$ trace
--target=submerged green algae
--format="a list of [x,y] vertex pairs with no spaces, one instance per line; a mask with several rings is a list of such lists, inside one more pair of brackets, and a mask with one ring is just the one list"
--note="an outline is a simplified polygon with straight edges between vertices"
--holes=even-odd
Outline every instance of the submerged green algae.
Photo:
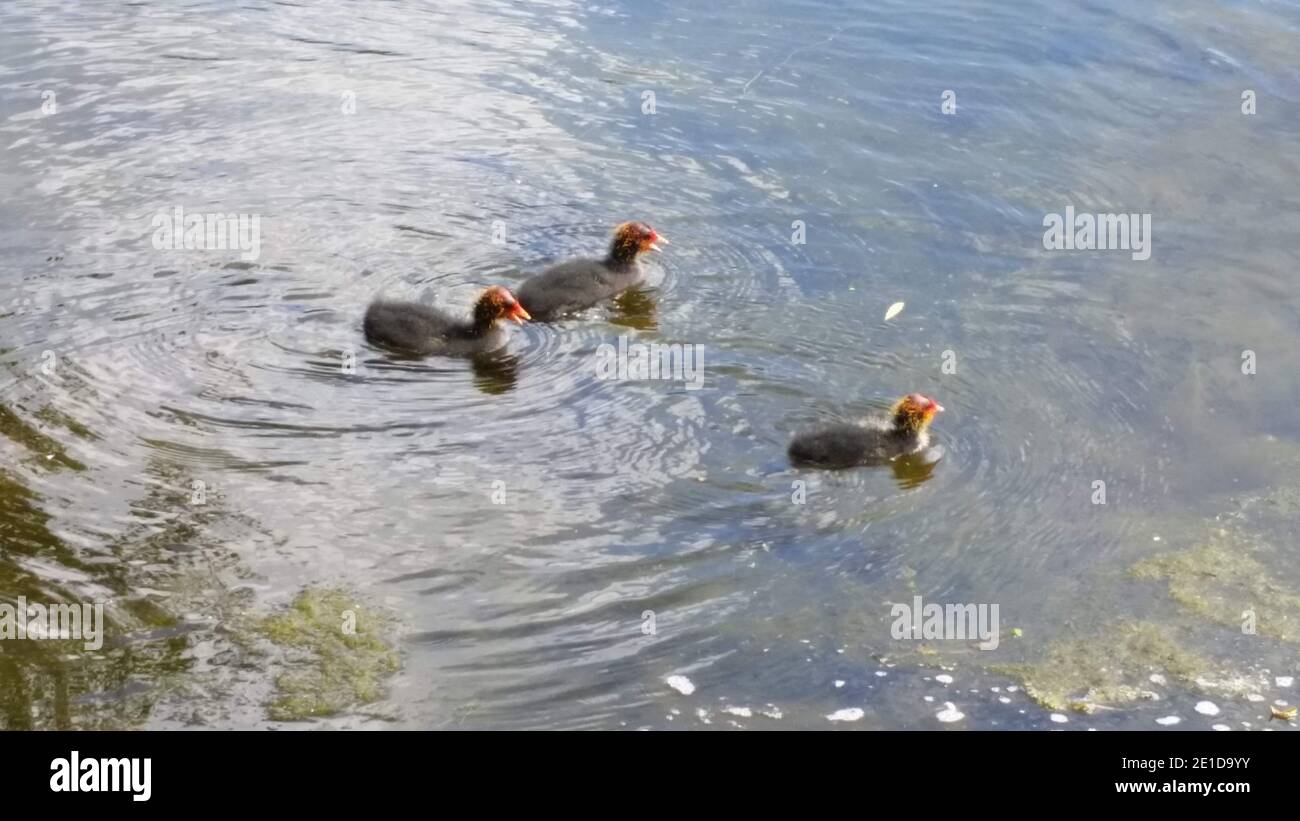
[[[185,666],[186,640],[177,629],[176,619],[147,597],[130,594],[145,563],[129,561],[140,556],[128,533],[108,548],[123,561],[102,561],[107,553],[79,550],[65,543],[53,528],[44,497],[25,486],[21,472],[0,473],[0,530],[8,536],[0,552],[0,598],[24,596],[31,603],[102,605],[101,647],[90,649],[79,639],[6,642],[0,653],[0,729],[123,729],[141,726],[152,716],[161,693]],[[24,557],[34,557],[39,564],[67,569],[70,582],[58,583],[33,572]]]
[[1190,549],[1166,552],[1141,561],[1132,568],[1132,575],[1140,580],[1166,581],[1169,596],[1196,616],[1219,624],[1239,626],[1286,642],[1300,643],[1300,596],[1279,582],[1266,566],[1246,551],[1264,552],[1262,543],[1235,535],[1224,528],[1212,533],[1204,543]]
[[32,415],[48,425],[62,427],[83,440],[97,440],[101,438],[89,428],[75,418],[51,405],[46,405]]
[[389,639],[396,624],[392,619],[374,609],[357,605],[352,596],[342,591],[323,588],[308,588],[300,593],[287,610],[260,620],[256,629],[272,642],[297,653],[296,668],[277,677],[275,683],[277,694],[267,709],[272,719],[290,721],[333,715],[355,705],[375,702],[384,697],[386,681],[399,669],[399,658]]
[[1258,671],[1279,663],[1290,653],[1275,643],[1251,644],[1253,661],[1212,659],[1186,649],[1189,645],[1229,647],[1222,642],[1232,635],[1256,634],[1290,644],[1300,642],[1300,595],[1285,582],[1284,567],[1276,564],[1280,552],[1259,532],[1246,524],[1261,524],[1266,515],[1291,512],[1295,495],[1277,490],[1271,494],[1234,503],[1228,511],[1185,535],[1188,547],[1160,552],[1132,564],[1125,575],[1138,582],[1164,583],[1148,590],[1158,599],[1164,594],[1183,616],[1157,620],[1133,617],[1103,626],[1088,636],[1051,643],[1038,662],[989,668],[1022,680],[1029,695],[1048,709],[1092,709],[1098,705],[1117,705],[1152,696],[1146,683],[1153,672],[1198,689],[1238,695],[1258,692],[1268,684]]
[[[0,404],[0,434],[8,438],[27,449],[36,457],[44,457],[32,460],[39,464],[49,463],[78,471],[85,471],[86,465],[68,455],[63,445],[55,439],[40,431],[24,420],[22,416],[4,404]],[[59,424],[78,424],[69,417],[53,417],[60,420]],[[88,433],[88,429],[80,428]],[[64,423],[63,418],[69,420]]]
[[[228,509],[219,487],[208,488],[200,504],[193,496],[195,478],[185,467],[157,457],[144,466],[147,493],[131,502],[128,525],[91,552],[73,550],[54,532],[42,496],[24,483],[21,473],[0,472],[0,524],[9,537],[0,553],[0,599],[24,594],[30,601],[67,602],[105,599],[105,642],[100,651],[84,651],[80,642],[48,641],[6,642],[0,654],[0,729],[123,729],[156,726],[208,726],[258,720],[244,705],[262,703],[267,692],[278,694],[265,713],[272,721],[323,715],[382,698],[384,681],[397,667],[397,655],[379,640],[383,620],[369,609],[351,606],[346,594],[329,591],[304,591],[290,612],[266,617],[250,612],[255,603],[252,588],[242,583],[255,577],[232,544],[264,545],[275,538],[254,521]],[[67,466],[59,443],[40,432],[7,406],[0,405],[0,433],[41,458],[39,468]],[[94,581],[68,590],[31,573],[20,560],[27,555],[65,567]],[[350,609],[357,622],[354,636],[322,629],[327,612]],[[287,651],[268,654],[258,640],[268,637]],[[60,423],[61,417],[37,414],[48,425]],[[250,678],[248,670],[271,669]],[[79,435],[66,421],[59,426]]]
[[1151,695],[1147,683],[1152,674],[1158,673],[1189,684],[1212,670],[1212,663],[1184,648],[1169,628],[1150,622],[1119,620],[1088,636],[1058,640],[1049,645],[1042,661],[1036,663],[994,666],[989,669],[1021,680],[1027,694],[1042,706],[1055,710],[1073,709],[1088,712],[1097,706],[1128,703]]

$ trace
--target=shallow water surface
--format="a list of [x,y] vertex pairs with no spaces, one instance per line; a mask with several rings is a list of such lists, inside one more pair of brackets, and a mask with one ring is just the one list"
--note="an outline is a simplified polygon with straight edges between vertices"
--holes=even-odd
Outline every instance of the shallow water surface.
[[[1299,236],[1300,8],[1285,2],[885,3],[367,2],[337,4],[25,2],[0,10],[0,309],[5,389],[0,415],[0,600],[105,601],[111,628],[102,650],[35,641],[0,643],[0,727],[187,727],[323,726],[561,728],[1151,728],[1171,714],[1186,728],[1268,726],[1268,703],[1295,701],[1300,618],[1294,515],[1300,496],[1300,307],[1289,237]],[[564,322],[514,329],[509,350],[488,361],[399,358],[364,344],[360,314],[376,294],[466,309],[486,283],[514,284],[552,260],[602,251],[613,224],[643,218],[672,240],[639,290]],[[817,421],[861,417],[914,390],[941,400],[933,461],[830,473],[792,470],[783,452],[791,434]],[[299,714],[274,707],[286,676],[311,667],[312,640],[266,630],[267,618],[295,607],[314,621],[310,589],[344,590],[400,660],[399,673],[358,687],[347,670],[296,682],[331,690]],[[1045,250],[1042,218],[1065,210],[1152,215],[1152,254]],[[892,603],[997,603],[1000,646],[893,639]],[[703,345],[703,382],[600,379],[598,351],[620,343]],[[256,214],[258,251],[157,249],[155,214]],[[1255,634],[1236,623],[1245,608],[1259,611]],[[365,670],[390,660],[367,644]]]

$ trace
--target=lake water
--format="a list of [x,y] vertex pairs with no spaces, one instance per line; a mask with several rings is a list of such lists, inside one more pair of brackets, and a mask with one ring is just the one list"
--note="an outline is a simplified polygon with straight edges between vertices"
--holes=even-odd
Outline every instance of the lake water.
[[[0,602],[102,602],[109,625],[101,649],[69,641],[0,640],[0,727],[787,728],[1158,728],[1294,728],[1268,710],[1300,699],[1300,572],[1294,540],[1300,501],[1300,314],[1294,244],[1300,233],[1300,4],[1276,2],[684,2],[44,2],[26,0],[0,9],[0,434]],[[491,362],[393,358],[363,342],[360,315],[377,294],[466,309],[485,284],[514,285],[552,260],[601,252],[615,223],[645,219],[673,242],[648,263],[648,287],[571,320],[514,329],[508,354]],[[783,452],[791,434],[818,421],[863,416],[914,390],[939,399],[934,463],[823,473],[790,469]],[[312,591],[335,591],[386,650],[338,663],[334,637],[288,640],[262,628],[266,617],[310,610]],[[892,604],[997,604],[1000,646],[894,638]],[[1043,219],[1066,211],[1151,215],[1150,252],[1046,249]],[[600,379],[599,350],[623,342],[702,345],[703,382]],[[256,217],[256,247],[201,250],[159,240],[158,217],[177,210]]]

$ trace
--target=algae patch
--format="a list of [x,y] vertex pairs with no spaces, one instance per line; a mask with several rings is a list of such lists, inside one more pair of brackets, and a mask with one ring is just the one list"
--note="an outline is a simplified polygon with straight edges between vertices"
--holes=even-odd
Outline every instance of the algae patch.
[[1166,581],[1170,597],[1196,615],[1219,624],[1239,626],[1251,615],[1258,633],[1291,643],[1300,642],[1300,596],[1278,582],[1265,566],[1246,552],[1247,543],[1231,538],[1225,529],[1211,535],[1207,543],[1189,550],[1165,552],[1139,562],[1131,570],[1137,579]]
[[263,619],[257,625],[258,631],[272,642],[292,651],[291,669],[276,678],[277,695],[267,708],[274,720],[302,720],[336,714],[354,705],[375,702],[384,697],[386,680],[399,669],[399,655],[386,639],[393,634],[394,621],[376,610],[357,605],[349,594],[337,590],[310,588],[302,591],[286,611]]
[[1178,633],[1174,626],[1135,618],[1109,623],[1092,635],[1053,642],[1038,663],[1002,666],[994,670],[1021,679],[1029,696],[1048,709],[1090,712],[1098,706],[1122,704],[1159,696],[1148,688],[1154,672],[1200,690],[1213,690],[1229,696],[1245,696],[1267,689],[1267,680],[1257,671],[1268,662],[1255,662],[1255,673],[1190,652],[1186,642],[1206,634],[1207,625],[1222,625],[1238,631],[1249,625],[1259,634],[1291,643],[1300,643],[1300,596],[1260,559],[1276,553],[1263,538],[1248,531],[1230,519],[1199,537],[1192,548],[1157,553],[1129,567],[1128,574],[1138,581],[1164,583],[1170,599],[1193,618],[1183,620]]
[[0,403],[0,434],[10,439],[29,450],[35,457],[44,457],[44,460],[77,471],[84,471],[87,466],[68,455],[62,444],[48,435],[36,429],[6,405]]
[[990,669],[1022,680],[1027,694],[1042,706],[1052,710],[1074,710],[1090,713],[1097,705],[1121,704],[1153,696],[1144,686],[1152,673],[1160,672],[1190,684],[1213,667],[1210,662],[1185,650],[1168,629],[1149,622],[1125,621],[1110,624],[1097,633],[1084,638],[1059,640],[1049,646],[1042,662],[1029,664],[1003,665]]

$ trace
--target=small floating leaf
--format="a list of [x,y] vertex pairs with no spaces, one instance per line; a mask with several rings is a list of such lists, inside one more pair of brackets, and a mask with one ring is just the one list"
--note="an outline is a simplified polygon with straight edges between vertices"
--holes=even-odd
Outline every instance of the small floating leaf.
[[1297,714],[1297,707],[1290,707],[1285,709],[1270,705],[1271,714],[1271,718],[1283,720],[1292,720],[1296,718]]
[[886,322],[899,314],[905,308],[905,303],[901,301],[892,304],[887,311],[884,318]]

